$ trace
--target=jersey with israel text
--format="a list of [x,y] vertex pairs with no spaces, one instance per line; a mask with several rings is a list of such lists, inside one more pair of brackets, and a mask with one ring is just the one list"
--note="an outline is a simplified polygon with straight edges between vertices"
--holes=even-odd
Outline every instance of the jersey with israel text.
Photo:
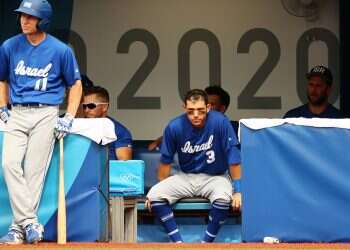
[[64,98],[65,88],[73,85],[76,80],[80,80],[80,74],[76,60],[72,51],[68,46],[47,33],[44,40],[39,45],[33,45],[29,42],[24,34],[19,34],[5,41],[0,48],[0,80],[7,80],[9,84],[9,90],[10,103],[14,104],[29,103],[39,103],[53,105],[61,104]]
[[161,162],[165,164],[171,163],[176,152],[178,153],[179,163],[181,170],[186,173],[204,173],[214,175],[226,173],[230,164],[240,164],[240,153],[237,147],[238,142],[233,129],[227,117],[221,113],[216,111],[209,111],[203,128],[197,128],[193,127],[186,114],[182,114],[171,121],[164,130],[163,141],[161,147]]

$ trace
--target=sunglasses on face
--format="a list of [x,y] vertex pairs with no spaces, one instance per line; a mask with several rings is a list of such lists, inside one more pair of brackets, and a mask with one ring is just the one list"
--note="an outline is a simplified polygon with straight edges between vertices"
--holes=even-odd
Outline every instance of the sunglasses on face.
[[107,103],[103,102],[105,103],[83,103],[82,106],[84,110],[88,108],[89,109],[95,109],[98,105],[109,104]]

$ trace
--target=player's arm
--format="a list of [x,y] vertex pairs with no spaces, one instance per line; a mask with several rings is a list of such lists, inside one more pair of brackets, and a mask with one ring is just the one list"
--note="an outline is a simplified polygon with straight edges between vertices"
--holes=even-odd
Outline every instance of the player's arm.
[[236,210],[240,210],[241,208],[242,201],[241,196],[241,169],[240,164],[234,164],[230,165],[230,173],[232,181],[233,190],[232,203],[232,207]]
[[9,60],[7,56],[6,55],[5,50],[3,46],[0,46],[0,97],[0,119],[5,123],[7,122],[10,116],[7,106],[8,102],[8,94],[9,90],[7,81],[8,77],[8,64]]
[[82,93],[82,85],[81,80],[76,80],[74,84],[72,85],[68,91],[68,100],[67,113],[71,114],[74,117],[76,115],[78,108],[80,104]]
[[110,146],[114,149],[115,155],[118,160],[131,160],[133,151],[132,148],[132,136],[130,132],[127,128],[116,122],[115,125],[115,133],[117,137],[117,140],[113,142]]
[[159,181],[161,181],[165,179],[170,176],[171,170],[171,164],[167,163],[160,163],[158,170],[158,177]]
[[80,80],[76,80],[73,85],[72,85],[68,91],[68,102],[67,111],[64,116],[65,117],[59,117],[57,121],[57,123],[55,127],[55,137],[59,140],[63,138],[66,134],[70,132],[71,128],[72,128],[73,120],[77,112],[78,108],[80,104],[82,93],[82,84]]
[[2,122],[7,123],[10,117],[10,113],[9,113],[7,105],[8,103],[8,85],[6,81],[0,81],[0,120],[1,118]]
[[7,106],[8,102],[8,85],[6,81],[0,81],[0,107],[4,107]]
[[115,149],[116,158],[119,160],[131,160],[132,158],[132,148],[130,147],[120,147]]
[[172,129],[170,125],[168,125],[165,129],[163,134],[162,141],[161,151],[160,164],[158,170],[158,179],[161,181],[165,179],[170,176],[171,170],[171,165],[173,161],[174,155],[176,152],[176,138]]
[[241,181],[241,172],[240,161],[241,163],[240,151],[237,146],[238,142],[233,129],[228,119],[224,119],[224,122],[222,128],[223,148],[225,149],[227,156],[229,167],[229,169],[232,181],[233,192],[232,201],[232,206],[234,210],[240,210],[242,202],[241,195],[241,189],[240,185]]

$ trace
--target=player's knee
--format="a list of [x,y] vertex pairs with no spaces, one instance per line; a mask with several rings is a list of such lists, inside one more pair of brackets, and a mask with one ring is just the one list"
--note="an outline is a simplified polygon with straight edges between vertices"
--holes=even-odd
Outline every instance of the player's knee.
[[219,199],[221,198],[214,200],[213,204],[214,203],[225,204],[231,204],[231,198],[229,199]]
[[17,172],[20,168],[21,170],[21,162],[20,162],[16,160],[8,160],[4,158],[3,160],[2,167],[3,165],[3,170],[4,174],[11,172],[16,172],[17,169]]
[[213,195],[211,199],[211,203],[212,203],[216,201],[222,202],[225,203],[230,203],[232,200],[232,193],[220,192],[222,193],[218,193],[214,194]]
[[161,195],[161,193],[158,187],[156,186],[158,185],[156,185],[152,187],[149,191],[147,195],[147,198],[151,201],[160,201],[164,200]]

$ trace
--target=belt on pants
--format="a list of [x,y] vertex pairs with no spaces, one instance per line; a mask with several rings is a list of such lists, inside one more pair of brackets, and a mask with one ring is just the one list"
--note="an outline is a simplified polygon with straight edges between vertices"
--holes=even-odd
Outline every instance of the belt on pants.
[[35,103],[15,103],[11,105],[14,107],[40,107],[47,106],[47,104]]

